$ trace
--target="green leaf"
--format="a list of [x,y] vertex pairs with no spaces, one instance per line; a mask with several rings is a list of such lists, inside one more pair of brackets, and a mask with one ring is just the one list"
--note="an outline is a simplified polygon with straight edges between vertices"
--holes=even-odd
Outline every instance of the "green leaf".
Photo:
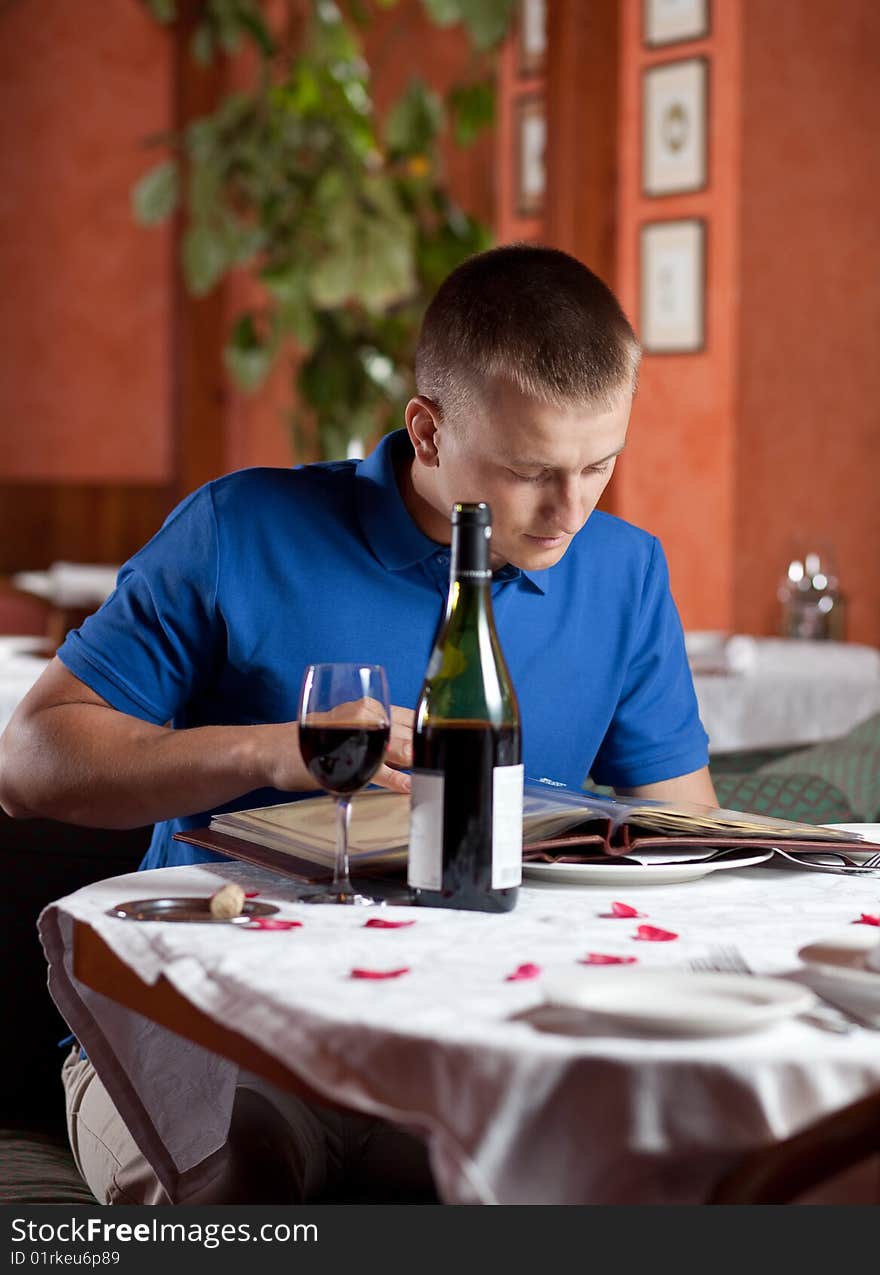
[[495,109],[495,93],[493,83],[488,81],[456,86],[450,92],[447,99],[452,117],[454,138],[458,144],[464,146],[470,145],[484,128],[491,126],[494,121]]
[[147,0],[147,4],[151,11],[158,21],[166,25],[174,22],[177,17],[177,11],[176,0]]
[[421,80],[413,77],[406,92],[390,110],[385,123],[385,142],[391,151],[404,154],[423,154],[431,148],[443,126],[444,116],[441,98]]
[[302,349],[310,349],[317,339],[317,321],[308,292],[308,280],[305,270],[298,265],[284,267],[265,268],[260,275],[261,280],[276,304],[278,321],[282,330],[292,334]]
[[208,220],[216,210],[221,188],[220,172],[214,163],[204,162],[193,162],[190,167],[189,188],[189,211],[193,219],[200,222]]
[[[460,0],[422,0],[422,4],[432,21],[439,27],[448,27],[462,20],[463,15],[462,10],[468,6]],[[477,0],[478,5],[484,0]]]
[[215,44],[213,32],[207,24],[200,24],[194,34],[191,41],[191,54],[195,62],[202,66],[209,66],[213,59]]
[[135,218],[143,225],[152,225],[164,220],[176,209],[179,199],[179,180],[177,163],[169,159],[151,170],[138,181],[132,191],[132,205]]
[[352,295],[352,286],[358,264],[356,251],[353,243],[349,241],[335,245],[330,245],[323,255],[314,263],[309,275],[309,294],[314,304],[319,308],[332,309],[345,304]]
[[409,297],[417,288],[412,229],[404,224],[404,234],[397,224],[389,222],[379,217],[370,217],[364,221],[361,232],[361,253],[354,281],[353,293],[369,311],[379,312]]
[[501,43],[505,37],[510,26],[517,0],[478,0],[478,2],[461,4],[461,19],[467,30],[476,49],[480,51],[486,51]]
[[183,238],[182,249],[183,268],[189,289],[194,295],[201,296],[209,292],[224,273],[229,263],[223,234],[213,230],[204,225],[189,228]]
[[241,26],[251,37],[262,55],[267,59],[273,58],[277,52],[277,46],[263,17],[256,5],[252,5],[245,9],[239,9],[239,19]]
[[256,389],[266,378],[272,363],[272,352],[259,338],[253,316],[247,313],[240,317],[235,325],[231,339],[224,351],[224,361],[228,369],[240,387],[249,391]]

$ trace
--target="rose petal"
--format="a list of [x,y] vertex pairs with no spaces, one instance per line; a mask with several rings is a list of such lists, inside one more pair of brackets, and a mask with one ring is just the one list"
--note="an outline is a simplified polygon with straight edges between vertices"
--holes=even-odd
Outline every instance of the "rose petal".
[[534,979],[540,976],[541,972],[541,967],[535,964],[530,963],[526,963],[518,966],[515,971],[506,977],[505,981],[518,981]]
[[371,918],[365,922],[364,928],[391,929],[402,928],[411,926],[415,924],[415,920],[386,920],[379,918]]
[[857,924],[864,924],[874,926],[880,926],[880,915],[877,915],[862,913],[858,919],[852,923]]
[[640,925],[637,929],[636,935],[633,937],[639,940],[660,942],[674,940],[678,938],[678,934],[661,928],[649,925]]
[[602,913],[598,915],[603,918],[633,918],[647,915],[640,912],[630,905],[620,902],[613,902],[611,906],[611,911],[607,913]]
[[396,969],[384,971],[356,968],[351,970],[350,977],[354,979],[381,980],[395,978],[406,974],[410,972],[408,966]]
[[250,891],[245,891],[245,899],[250,899],[258,897],[260,891],[254,890]]
[[609,965],[628,964],[635,963],[638,958],[631,956],[620,956],[589,952],[585,957],[578,960],[578,963],[589,965]]
[[261,916],[259,917],[253,917],[247,925],[241,928],[256,930],[289,930],[302,927],[303,922],[296,920],[287,920]]

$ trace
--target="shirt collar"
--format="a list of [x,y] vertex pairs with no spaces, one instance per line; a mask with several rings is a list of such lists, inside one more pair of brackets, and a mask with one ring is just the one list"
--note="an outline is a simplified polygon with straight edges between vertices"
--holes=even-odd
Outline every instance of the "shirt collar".
[[[373,452],[356,466],[356,504],[361,525],[371,549],[383,566],[390,570],[401,570],[431,558],[444,548],[419,529],[406,508],[398,486],[395,471],[395,459],[412,449],[405,429],[400,429],[383,437]],[[532,589],[543,594],[548,592],[550,569],[531,572],[507,564],[495,573],[495,580],[506,581],[522,578]]]

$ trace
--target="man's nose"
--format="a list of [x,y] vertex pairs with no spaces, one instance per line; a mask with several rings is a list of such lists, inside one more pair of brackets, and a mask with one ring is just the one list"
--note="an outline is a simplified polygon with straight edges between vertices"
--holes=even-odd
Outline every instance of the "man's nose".
[[575,478],[565,478],[554,485],[551,500],[548,504],[547,513],[553,524],[553,530],[573,535],[581,529],[586,515],[583,495],[579,481]]

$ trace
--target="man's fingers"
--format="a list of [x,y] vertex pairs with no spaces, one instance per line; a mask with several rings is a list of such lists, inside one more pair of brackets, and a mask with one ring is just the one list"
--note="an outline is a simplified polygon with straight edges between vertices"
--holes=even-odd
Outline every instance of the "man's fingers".
[[372,783],[398,793],[409,794],[411,789],[410,777],[385,765],[383,765],[372,779]]
[[391,729],[387,754],[389,761],[396,765],[407,767],[412,766],[412,740],[414,720],[414,710],[392,706],[391,713],[392,718]]

